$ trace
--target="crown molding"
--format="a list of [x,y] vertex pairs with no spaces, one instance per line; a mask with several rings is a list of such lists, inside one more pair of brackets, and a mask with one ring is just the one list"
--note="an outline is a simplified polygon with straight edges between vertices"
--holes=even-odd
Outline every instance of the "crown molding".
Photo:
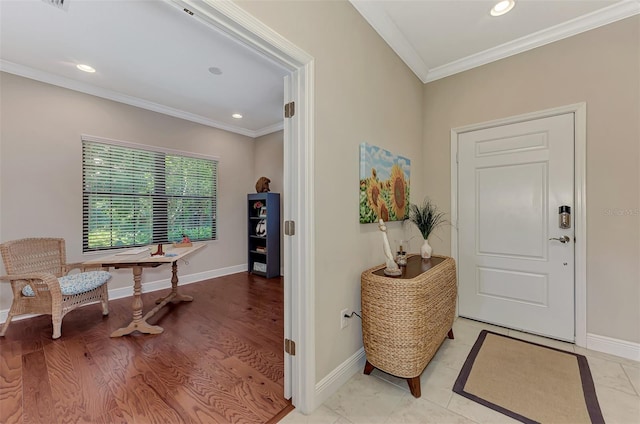
[[0,71],[80,92],[151,111],[211,127],[253,138],[273,132],[283,128],[283,122],[257,130],[251,130],[223,123],[195,114],[113,91],[82,82],[4,60],[0,60]]
[[636,15],[640,13],[640,0],[627,0],[549,28],[518,39],[467,57],[432,69],[423,82],[427,83],[439,79],[477,67],[511,56],[560,40]]
[[353,6],[378,33],[424,84],[514,55],[618,21],[635,15],[640,14],[640,0],[626,0],[549,28],[501,45],[431,69],[428,68],[423,60],[388,15],[381,3],[365,0],[349,0]]
[[418,53],[400,30],[391,19],[384,9],[384,6],[380,3],[368,0],[349,0],[352,5],[405,63],[424,84],[429,74],[429,69]]
[[265,127],[259,130],[254,131],[254,135],[253,138],[255,138],[270,134],[284,129],[284,122],[282,121],[280,122],[270,126]]

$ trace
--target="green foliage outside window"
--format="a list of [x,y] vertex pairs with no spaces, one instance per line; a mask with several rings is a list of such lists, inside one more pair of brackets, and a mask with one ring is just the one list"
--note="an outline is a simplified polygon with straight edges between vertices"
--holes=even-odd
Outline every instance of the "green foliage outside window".
[[180,241],[185,234],[193,241],[216,239],[217,161],[213,160],[139,149],[85,140],[83,144],[83,250],[88,251]]

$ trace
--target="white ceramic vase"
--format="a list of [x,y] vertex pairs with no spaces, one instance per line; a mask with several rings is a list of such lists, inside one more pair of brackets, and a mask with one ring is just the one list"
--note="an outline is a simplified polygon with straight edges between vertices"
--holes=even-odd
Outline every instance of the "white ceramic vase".
[[428,242],[428,239],[424,239],[424,242],[420,248],[421,256],[424,259],[429,259],[431,256],[432,252],[432,248]]

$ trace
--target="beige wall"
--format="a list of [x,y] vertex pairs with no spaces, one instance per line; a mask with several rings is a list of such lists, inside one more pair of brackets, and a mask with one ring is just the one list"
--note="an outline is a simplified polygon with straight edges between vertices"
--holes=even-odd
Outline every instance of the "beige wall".
[[[284,131],[278,131],[273,133],[262,136],[255,139],[254,156],[254,182],[264,175],[271,180],[270,186],[271,192],[283,194],[284,187],[283,183],[284,155],[283,147],[284,141]],[[256,188],[252,186],[250,192],[254,192]]]
[[[637,16],[524,53],[424,85],[424,154],[426,191],[443,207],[450,212],[450,128],[581,102],[587,102],[587,297],[587,332],[595,334],[640,343],[640,37],[640,17]],[[450,252],[450,234],[443,234],[443,241],[434,240],[435,249]]]
[[[319,381],[362,347],[360,323],[356,322],[340,331],[340,309],[360,310],[360,275],[362,271],[384,260],[380,234],[375,224],[360,225],[358,216],[359,144],[365,141],[412,159],[411,178],[413,200],[421,195],[422,129],[422,84],[347,1],[250,1],[239,1],[240,6],[315,58],[315,176],[315,288],[316,380]],[[390,239],[400,238],[401,223],[391,223]]]
[[[257,181],[260,177],[265,176],[271,180],[270,187],[271,192],[276,193],[280,193],[281,213],[281,221],[283,221],[283,213],[284,187],[283,183],[284,173],[284,131],[278,131],[273,133],[262,136],[255,139],[254,156],[254,181]],[[280,257],[281,269],[284,265],[284,232],[282,227],[280,232],[281,236],[281,253]]]
[[[66,238],[69,262],[85,260],[94,256],[82,254],[82,176],[80,135],[85,134],[217,156],[220,157],[218,217],[219,239],[208,243],[207,248],[194,254],[188,265],[180,264],[181,275],[194,274],[246,263],[246,193],[250,192],[255,182],[253,173],[254,141],[250,138],[42,83],[0,72],[1,151],[0,164],[0,180],[2,199],[0,214],[0,240],[4,241],[23,237],[52,236]],[[114,277],[110,283],[110,289],[130,286],[131,277],[130,270],[113,271]],[[143,283],[169,278],[166,269],[144,271]],[[1,284],[0,289],[0,310],[9,308],[12,296],[7,284]]]

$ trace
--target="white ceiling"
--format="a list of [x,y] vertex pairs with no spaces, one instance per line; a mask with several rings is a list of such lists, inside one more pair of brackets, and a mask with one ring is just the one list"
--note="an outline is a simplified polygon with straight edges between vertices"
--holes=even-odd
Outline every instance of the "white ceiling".
[[640,0],[516,0],[516,4],[512,11],[500,17],[490,17],[489,10],[498,0],[350,0],[353,5],[416,74],[425,83],[506,57],[640,13]]
[[[0,0],[0,70],[27,77],[253,137],[282,129],[283,78],[288,72],[283,68],[186,13],[170,0],[64,0],[63,10],[48,3],[62,0]],[[515,8],[504,17],[494,18],[487,14],[493,0],[350,0],[354,6],[408,65],[423,82],[428,82],[640,13],[640,0],[518,0]],[[96,73],[88,74],[75,69],[76,63],[86,63],[97,69]],[[220,67],[222,75],[209,73],[209,67]],[[245,118],[237,121],[230,116],[240,112]]]
[[[210,27],[170,3],[161,1],[101,0],[64,0],[65,11],[40,0],[0,0],[0,53],[2,70],[104,97],[254,137],[281,129],[283,120],[284,76],[289,72],[267,59]],[[97,70],[93,75],[80,71],[74,66],[79,63],[89,64]],[[210,66],[222,69],[221,76],[209,72]],[[244,119],[238,120],[231,117],[234,112],[242,114]]]

